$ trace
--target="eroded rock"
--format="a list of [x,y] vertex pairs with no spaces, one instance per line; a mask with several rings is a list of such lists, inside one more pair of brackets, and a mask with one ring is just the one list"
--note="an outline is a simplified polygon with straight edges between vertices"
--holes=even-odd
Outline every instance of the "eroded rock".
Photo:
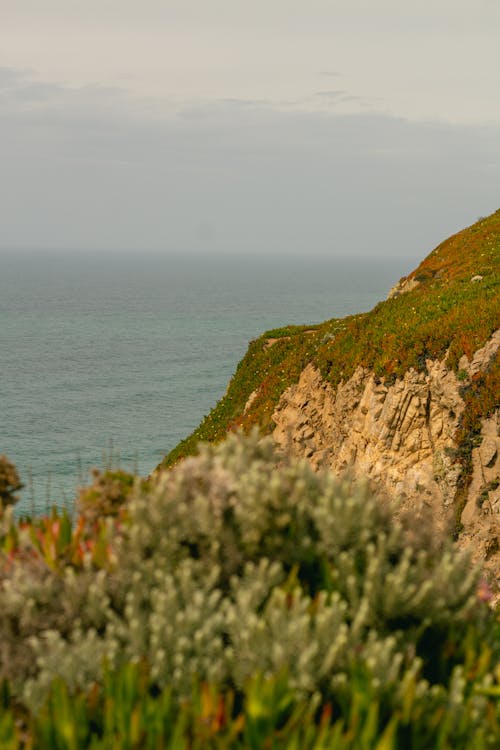
[[[359,367],[351,378],[334,388],[323,379],[320,372],[311,364],[304,369],[298,382],[284,392],[274,412],[274,438],[279,446],[297,456],[307,458],[315,468],[328,467],[339,474],[348,470],[356,476],[367,476],[385,493],[400,500],[400,511],[416,513],[425,508],[437,528],[448,529],[457,522],[457,509],[454,502],[462,469],[458,460],[455,436],[464,405],[460,392],[463,382],[441,360],[427,360],[425,373],[410,370],[392,385],[384,385],[368,370]],[[483,441],[473,452],[474,473],[462,519],[464,527],[462,546],[477,546],[474,557],[493,561],[490,567],[500,569],[500,545],[493,543],[500,516],[500,490],[498,484],[500,465],[500,447],[497,422],[486,420],[483,426]],[[468,378],[487,367],[500,345],[500,330],[476,353],[470,362],[463,358],[460,365]],[[476,498],[487,491],[487,499],[478,506]]]

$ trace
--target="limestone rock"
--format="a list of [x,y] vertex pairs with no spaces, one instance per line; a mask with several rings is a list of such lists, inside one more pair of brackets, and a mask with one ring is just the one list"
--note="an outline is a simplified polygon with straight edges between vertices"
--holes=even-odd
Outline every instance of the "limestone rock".
[[322,378],[320,373],[311,364],[304,370],[298,383],[284,393],[273,416],[276,426],[273,436],[278,444],[299,456],[307,457],[314,467],[328,466],[338,473],[348,470],[359,476],[368,476],[393,494],[414,498],[416,493],[421,499],[446,507],[453,501],[458,473],[446,451],[454,448],[453,438],[463,406],[456,377],[439,362],[429,362],[428,375],[411,370],[389,388],[377,381],[372,373],[359,368],[347,382],[341,383],[335,391]]
[[473,475],[466,503],[461,516],[463,528],[460,540],[461,545],[470,550],[473,560],[486,562],[486,566],[498,577],[500,569],[500,409],[491,418],[482,421],[481,436],[482,440],[479,446],[473,449],[472,455],[473,463]]
[[[437,528],[446,529],[456,524],[456,509],[454,505],[461,469],[457,456],[455,436],[464,405],[460,392],[463,382],[440,360],[427,360],[425,373],[410,370],[392,385],[384,385],[368,370],[359,367],[351,378],[334,388],[323,379],[319,371],[310,363],[304,370],[298,382],[283,393],[273,415],[275,440],[279,446],[297,456],[307,458],[315,468],[328,467],[337,473],[348,471],[356,476],[367,476],[386,494],[400,498],[400,511],[416,513],[428,509]],[[474,451],[474,474],[462,520],[464,527],[463,546],[475,546],[475,557],[490,558],[500,571],[500,550],[491,542],[500,519],[500,442],[497,420],[487,420],[483,426],[483,442]],[[476,352],[471,362],[460,362],[468,378],[486,368],[500,345],[500,331],[497,331],[484,347]],[[481,493],[487,493],[479,506],[476,500]]]
[[399,296],[402,294],[409,292],[418,287],[420,282],[414,278],[403,277],[397,284],[392,287],[388,294],[387,299],[391,299]]
[[258,393],[258,389],[254,389],[251,393],[246,402],[244,409],[244,413],[247,413],[250,408],[257,397]]
[[475,352],[472,361],[465,369],[467,370],[470,377],[477,373],[486,369],[500,347],[500,328],[493,335],[486,344],[485,346]]

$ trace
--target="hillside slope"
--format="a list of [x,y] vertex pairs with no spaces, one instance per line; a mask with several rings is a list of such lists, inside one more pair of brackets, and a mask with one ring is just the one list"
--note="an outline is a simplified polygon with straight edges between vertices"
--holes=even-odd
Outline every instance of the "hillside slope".
[[226,394],[190,437],[180,443],[161,463],[163,469],[195,451],[198,441],[220,441],[230,429],[258,427],[263,434],[272,433],[277,443],[293,453],[306,458],[314,465],[367,476],[391,497],[399,497],[401,510],[428,511],[438,527],[451,528],[462,545],[470,545],[476,557],[485,559],[494,573],[500,572],[499,530],[500,516],[499,364],[500,326],[500,210],[444,241],[412,272],[392,289],[387,300],[378,304],[371,312],[308,327],[291,327],[270,331],[251,343],[228,386]]

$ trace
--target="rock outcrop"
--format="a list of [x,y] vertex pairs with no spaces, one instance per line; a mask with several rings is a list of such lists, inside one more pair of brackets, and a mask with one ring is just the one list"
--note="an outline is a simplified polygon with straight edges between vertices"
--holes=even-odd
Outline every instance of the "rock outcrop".
[[403,377],[387,386],[366,369],[358,368],[352,377],[332,389],[312,363],[304,369],[298,382],[283,393],[273,415],[275,426],[273,436],[279,446],[309,460],[315,468],[328,467],[339,474],[346,471],[368,478],[389,496],[398,498],[401,512],[430,513],[436,526],[443,530],[462,523],[461,545],[471,547],[475,559],[485,559],[493,571],[500,572],[500,458],[499,415],[483,421],[480,444],[473,452],[473,473],[461,519],[456,500],[462,468],[458,460],[456,433],[465,404],[460,392],[473,375],[486,369],[500,347],[500,330],[468,361],[464,356],[460,363],[461,379],[440,360],[427,360],[425,372],[407,371]]
[[473,560],[485,563],[495,577],[499,586],[500,579],[500,410],[497,410],[494,416],[486,420],[482,420],[481,444],[472,450],[473,472],[466,503],[461,514],[462,529],[459,540],[460,545],[470,550]]
[[413,278],[403,277],[399,282],[392,287],[388,294],[387,299],[392,299],[401,295],[402,294],[407,293],[418,287],[419,283],[417,279]]

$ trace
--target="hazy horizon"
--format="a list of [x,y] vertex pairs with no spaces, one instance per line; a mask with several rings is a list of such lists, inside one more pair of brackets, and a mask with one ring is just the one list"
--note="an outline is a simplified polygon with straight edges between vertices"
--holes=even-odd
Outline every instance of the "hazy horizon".
[[402,6],[395,0],[381,0],[375,7],[366,0],[309,0],[258,0],[249,7],[222,0],[207,4],[197,0],[87,2],[83,7],[56,0],[3,3],[0,33],[0,248],[145,250],[158,252],[257,253],[422,257],[450,234],[499,208],[500,160],[500,5],[489,0],[437,0],[431,8]]

